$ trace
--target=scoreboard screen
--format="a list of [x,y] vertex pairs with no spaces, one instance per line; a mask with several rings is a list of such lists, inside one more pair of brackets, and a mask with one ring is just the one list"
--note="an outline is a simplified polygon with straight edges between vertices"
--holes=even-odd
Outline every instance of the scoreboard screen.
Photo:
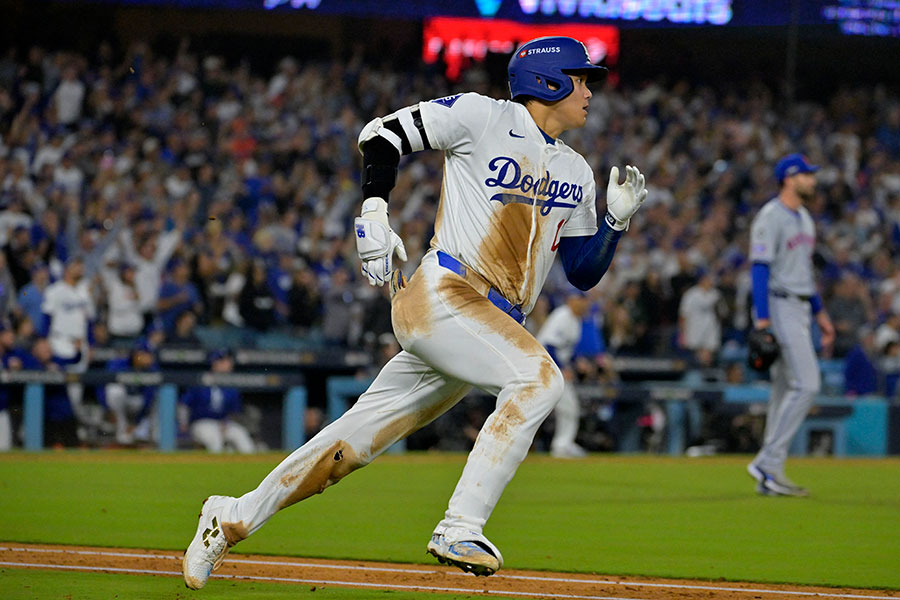
[[[187,8],[286,11],[366,17],[380,17],[418,20],[431,17],[455,17],[500,19],[528,24],[577,23],[614,26],[619,28],[652,27],[739,27],[784,26],[789,24],[826,26],[841,34],[886,37],[900,37],[900,0],[517,0],[98,0],[103,3],[127,5],[172,5]],[[62,0],[75,3],[82,0]]]

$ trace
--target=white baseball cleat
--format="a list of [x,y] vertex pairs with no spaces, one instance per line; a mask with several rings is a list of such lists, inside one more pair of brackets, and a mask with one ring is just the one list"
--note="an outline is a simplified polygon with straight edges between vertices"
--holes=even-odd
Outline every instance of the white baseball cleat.
[[500,551],[482,534],[460,527],[448,527],[438,526],[435,530],[427,546],[427,552],[435,556],[441,564],[447,564],[452,565],[477,576],[488,576],[493,574],[503,566],[503,560]]
[[747,471],[757,482],[757,492],[762,495],[775,496],[784,496],[807,497],[809,493],[807,489],[797,485],[781,472],[781,474],[766,470],[751,462],[747,467]]
[[222,525],[222,516],[225,506],[235,498],[220,496],[210,496],[205,500],[200,514],[198,527],[194,537],[184,555],[182,567],[185,584],[189,589],[199,590],[205,585],[209,578],[211,573],[220,567],[231,546],[227,540]]
[[555,458],[570,459],[576,459],[585,458],[587,455],[587,451],[582,447],[575,443],[569,445],[558,447],[551,447],[550,455]]

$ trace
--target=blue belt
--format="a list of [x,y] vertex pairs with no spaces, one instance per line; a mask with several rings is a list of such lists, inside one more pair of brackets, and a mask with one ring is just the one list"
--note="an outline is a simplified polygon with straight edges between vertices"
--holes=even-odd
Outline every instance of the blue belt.
[[[520,305],[514,305],[491,285],[487,295],[487,299],[498,308],[502,311],[507,314],[520,324],[524,323],[525,315],[522,311]],[[442,251],[437,252],[439,265],[451,271],[464,278],[466,278],[468,267],[452,256]]]

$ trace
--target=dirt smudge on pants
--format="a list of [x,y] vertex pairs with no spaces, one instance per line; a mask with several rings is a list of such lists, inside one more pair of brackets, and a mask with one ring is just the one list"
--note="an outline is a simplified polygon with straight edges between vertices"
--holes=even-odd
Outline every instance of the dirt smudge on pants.
[[404,414],[384,427],[376,433],[372,440],[371,455],[376,456],[394,442],[407,436],[428,424],[458,403],[461,398],[468,392],[470,386],[461,384],[460,389],[451,394],[445,399],[410,414]]
[[447,304],[460,314],[482,324],[488,329],[501,335],[510,343],[524,352],[534,355],[546,355],[546,351],[528,330],[498,308],[463,279],[457,275],[449,272],[440,279],[437,288],[438,292]]
[[496,413],[491,424],[485,431],[491,436],[500,441],[507,443],[511,441],[519,426],[524,423],[525,417],[517,402],[518,398],[510,398]]
[[410,278],[405,287],[397,292],[393,298],[391,313],[392,323],[396,337],[403,346],[403,341],[429,334],[433,328],[430,302],[425,285],[424,274],[417,272]]
[[222,523],[221,525],[223,533],[229,546],[232,546],[241,541],[249,536],[249,532],[243,521],[233,523]]
[[327,487],[336,483],[351,472],[365,464],[356,451],[343,441],[337,441],[319,455],[296,468],[282,478],[280,484],[286,488],[293,488],[292,492],[282,502],[278,507],[281,509],[321,492]]

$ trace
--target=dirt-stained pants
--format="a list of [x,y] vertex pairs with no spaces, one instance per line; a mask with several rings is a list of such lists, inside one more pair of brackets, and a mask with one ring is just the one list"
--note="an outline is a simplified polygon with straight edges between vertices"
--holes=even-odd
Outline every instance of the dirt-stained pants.
[[455,405],[474,386],[497,396],[496,407],[481,429],[441,524],[481,531],[505,488],[529,450],[536,431],[558,402],[564,383],[562,375],[546,351],[525,328],[497,308],[457,274],[439,265],[434,252],[428,253],[407,285],[393,298],[392,315],[395,334],[403,350],[388,363],[352,408],[281,462],[256,488],[238,499],[222,517],[236,542],[262,526],[278,510],[320,492],[355,469],[367,464],[396,441],[426,425]]

